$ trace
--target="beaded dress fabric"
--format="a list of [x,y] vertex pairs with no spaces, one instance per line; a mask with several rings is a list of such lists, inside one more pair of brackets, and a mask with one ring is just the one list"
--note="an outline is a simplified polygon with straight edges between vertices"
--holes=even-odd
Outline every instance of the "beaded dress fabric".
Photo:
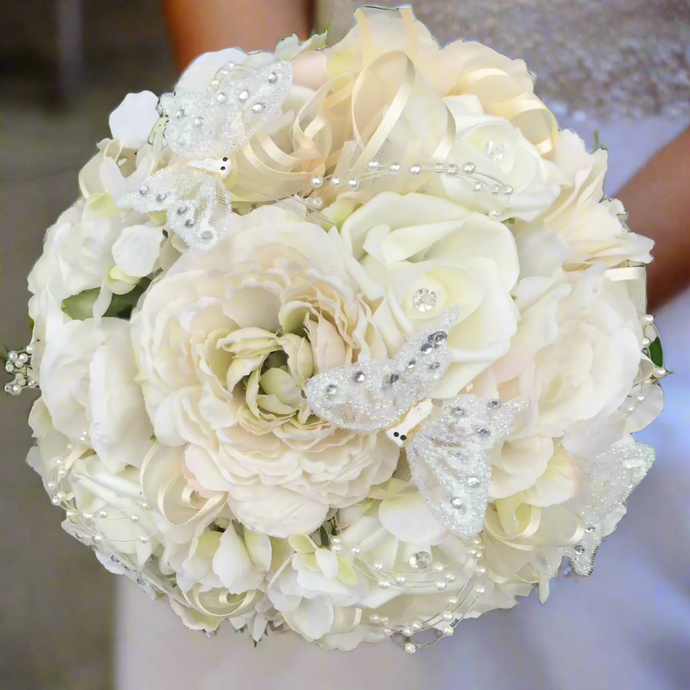
[[[586,120],[635,119],[659,115],[674,118],[684,118],[690,115],[690,0],[414,0],[409,3],[393,0],[379,0],[370,4],[391,7],[411,3],[417,17],[442,44],[461,38],[479,41],[512,58],[522,58],[537,77],[536,93],[549,105],[557,116],[582,122]],[[356,0],[319,0],[319,27],[330,25],[329,42],[339,41],[350,29],[354,10],[364,3]]]

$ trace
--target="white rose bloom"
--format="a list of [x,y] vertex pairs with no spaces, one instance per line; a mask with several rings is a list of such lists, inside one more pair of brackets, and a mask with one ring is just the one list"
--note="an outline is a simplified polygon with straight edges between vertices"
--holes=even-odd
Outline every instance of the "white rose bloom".
[[69,322],[53,335],[46,348],[40,371],[40,383],[43,401],[51,415],[55,428],[73,441],[88,439],[104,464],[116,471],[128,465],[140,467],[150,447],[153,430],[146,413],[140,388],[135,381],[137,373],[130,341],[129,323],[118,319],[104,318],[99,322],[93,320]]
[[157,111],[158,97],[150,91],[145,91],[138,93],[129,93],[122,102],[111,114],[109,118],[109,123],[113,139],[121,141],[124,146],[130,149],[137,150],[144,146],[148,139],[152,129],[160,117]]
[[617,265],[627,260],[647,263],[651,261],[650,252],[654,244],[653,240],[628,231],[622,221],[627,217],[621,201],[604,198],[604,179],[607,168],[608,154],[603,148],[591,154],[586,151],[584,141],[571,130],[560,131],[556,146],[550,158],[563,172],[568,180],[556,202],[539,221],[545,228],[559,232],[574,251],[567,262],[570,269],[580,269],[592,263],[602,263],[608,267]]
[[489,175],[501,185],[508,185],[513,188],[510,194],[493,195],[486,189],[478,195],[467,180],[445,175],[434,176],[429,184],[425,186],[430,192],[448,196],[475,210],[492,211],[499,220],[518,218],[527,221],[533,220],[547,210],[559,195],[561,183],[567,181],[557,166],[541,157],[535,146],[526,139],[519,129],[504,118],[484,113],[479,97],[471,95],[446,97],[443,101],[454,117],[457,133],[454,145],[445,161],[445,165],[454,164],[461,168],[468,163],[474,164],[477,173]]
[[510,295],[520,272],[514,237],[505,225],[450,201],[421,194],[399,195],[384,191],[348,217],[342,227],[342,241],[359,265],[351,261],[350,269],[360,283],[363,292],[371,302],[385,298],[373,317],[373,323],[379,326],[390,350],[395,351],[449,307],[459,308],[459,320],[448,335],[454,362],[436,391],[437,397],[451,397],[480,373],[507,352],[511,338],[516,332],[519,313]]
[[579,278],[569,295],[559,302],[557,315],[558,335],[553,343],[537,353],[533,364],[519,378],[518,387],[532,402],[530,415],[535,433],[555,437],[565,434],[582,434],[602,424],[622,405],[633,386],[641,359],[642,332],[637,311],[630,299],[624,285],[610,281],[594,268]]
[[385,356],[387,350],[355,283],[347,273],[336,241],[323,230],[277,208],[266,208],[237,219],[228,239],[207,253],[188,252],[147,294],[139,313],[132,318],[133,336],[147,408],[159,441],[168,445],[193,445],[186,455],[187,468],[204,491],[226,492],[234,514],[248,527],[280,537],[318,528],[331,506],[347,506],[365,497],[371,485],[386,480],[395,468],[399,450],[382,433],[364,434],[338,429],[309,413],[301,389],[307,377],[314,372],[370,356]]

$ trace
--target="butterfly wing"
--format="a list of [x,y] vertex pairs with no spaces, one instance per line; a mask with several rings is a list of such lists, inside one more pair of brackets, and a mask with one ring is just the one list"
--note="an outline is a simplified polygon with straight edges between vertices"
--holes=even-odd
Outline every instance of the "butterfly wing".
[[292,83],[292,63],[279,61],[255,70],[238,65],[220,69],[209,87],[209,92],[203,94],[184,92],[163,95],[160,100],[159,109],[166,118],[165,135],[169,147],[177,154],[187,159],[223,158],[245,144],[253,135],[279,113],[290,91]]
[[468,538],[482,531],[487,506],[491,467],[488,451],[511,431],[516,415],[527,406],[521,398],[503,404],[497,400],[485,401],[473,395],[462,395],[444,404],[435,420],[425,424],[406,446],[408,462],[413,480],[438,522],[460,537]]
[[588,576],[593,572],[595,556],[600,545],[612,529],[612,525],[607,525],[607,518],[625,503],[634,489],[646,475],[653,465],[656,453],[652,447],[635,441],[629,438],[592,457],[587,456],[578,458],[581,480],[581,488],[576,497],[568,504],[585,524],[584,533],[578,543],[567,549],[566,554],[575,573],[580,576]]
[[438,327],[426,331],[406,344],[393,359],[371,359],[327,370],[310,379],[306,387],[307,400],[313,412],[337,426],[343,428],[368,432],[383,429],[392,425],[416,403],[427,397],[450,365],[452,358],[447,342],[448,331],[457,319],[457,310],[450,310],[442,316]]
[[167,216],[167,228],[178,235],[190,246],[200,249],[208,249],[216,244],[219,234],[214,225],[223,211],[231,209],[229,196],[219,177],[191,169],[185,165],[177,164],[161,170],[148,177],[139,191],[125,195],[118,203],[118,207],[131,208],[142,213],[166,212]]

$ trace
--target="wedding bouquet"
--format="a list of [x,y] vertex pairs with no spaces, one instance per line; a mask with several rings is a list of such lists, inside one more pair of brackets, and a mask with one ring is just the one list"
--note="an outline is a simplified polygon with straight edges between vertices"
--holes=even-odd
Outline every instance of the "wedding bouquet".
[[360,643],[391,639],[409,653],[452,633],[462,620],[496,608],[510,608],[535,585],[543,602],[565,557],[578,575],[590,575],[596,550],[625,514],[625,501],[653,464],[654,451],[630,436],[654,420],[663,405],[658,381],[666,374],[652,317],[645,313],[645,268],[653,242],[627,230],[622,203],[603,197],[607,151],[588,153],[575,132],[558,130],[554,116],[535,95],[527,67],[480,44],[459,41],[441,49],[410,9],[358,9],[355,27],[341,43],[325,48],[326,35],[280,41],[274,54],[230,49],[203,55],[186,70],[172,94],[130,93],[110,117],[111,132],[79,174],[80,197],[47,232],[44,250],[29,277],[32,343],[7,357],[8,393],[41,388],[29,419],[37,442],[27,461],[40,474],[53,503],[66,510],[64,529],[92,548],[106,569],[127,575],[154,598],[165,596],[187,627],[212,633],[225,620],[258,640],[270,630],[290,629],[325,648],[352,649]]

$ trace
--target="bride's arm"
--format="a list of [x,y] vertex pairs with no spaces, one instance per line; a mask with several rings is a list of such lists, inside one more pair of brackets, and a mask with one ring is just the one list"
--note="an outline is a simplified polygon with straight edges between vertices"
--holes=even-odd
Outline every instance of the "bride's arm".
[[633,231],[652,238],[656,244],[653,252],[654,260],[648,269],[648,293],[650,307],[652,311],[690,285],[690,129],[688,129],[658,153],[617,195],[624,204],[629,214],[628,224]]
[[182,71],[198,54],[234,46],[249,50],[274,50],[277,40],[296,32],[302,40],[307,38],[312,28],[312,0],[163,0],[163,7],[171,38],[177,66]]

